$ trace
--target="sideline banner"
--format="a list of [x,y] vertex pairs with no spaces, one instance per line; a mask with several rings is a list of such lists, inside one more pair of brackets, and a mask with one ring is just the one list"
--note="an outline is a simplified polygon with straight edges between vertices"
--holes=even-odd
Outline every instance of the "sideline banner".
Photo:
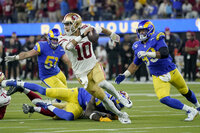
[[[7,36],[11,36],[12,32],[16,32],[18,36],[24,36],[37,35],[41,35],[46,33],[51,29],[55,27],[56,28],[63,32],[63,24],[61,23],[29,23],[27,24],[0,24],[0,36],[2,35]],[[165,28],[168,27],[170,28],[171,32],[184,32],[191,31],[196,32],[200,31],[200,19],[198,18],[196,19],[165,19],[151,20],[153,23],[156,29],[156,31],[164,31]],[[110,30],[119,34],[131,33],[135,33],[139,22],[141,21],[137,20],[139,21],[134,20],[130,20],[128,21],[85,21],[82,23],[90,24],[94,26],[102,26],[105,28],[110,29]]]

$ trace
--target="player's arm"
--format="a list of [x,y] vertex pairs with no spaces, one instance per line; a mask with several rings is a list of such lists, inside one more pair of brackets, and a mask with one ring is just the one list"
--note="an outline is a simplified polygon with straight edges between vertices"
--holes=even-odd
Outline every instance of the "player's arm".
[[28,58],[39,55],[39,52],[35,51],[37,50],[32,49],[32,50],[25,52],[21,52],[20,54],[12,56],[6,56],[5,59],[7,62],[12,61],[18,60],[22,60]]
[[88,104],[87,105],[85,113],[85,116],[91,119],[92,120],[97,121],[101,121],[101,122],[105,121],[109,122],[107,121],[112,121],[111,119],[111,115],[106,113],[97,111],[95,103],[95,97],[92,96],[92,97]]
[[72,67],[71,61],[69,59],[65,53],[61,58],[62,62],[63,61],[66,65],[67,63],[68,69]]
[[93,30],[93,26],[92,28],[91,26],[87,28],[84,32],[84,33],[81,34],[74,39],[70,41],[66,41],[65,39],[61,39],[59,42],[59,43],[64,49],[69,50],[73,49],[84,37],[86,37],[89,32]]
[[97,27],[98,30],[99,28],[99,32],[100,30],[102,34],[103,33],[109,36],[110,36],[111,40],[113,40],[115,42],[119,42],[120,40],[120,36],[113,32],[112,32],[109,30],[105,28],[101,27]]

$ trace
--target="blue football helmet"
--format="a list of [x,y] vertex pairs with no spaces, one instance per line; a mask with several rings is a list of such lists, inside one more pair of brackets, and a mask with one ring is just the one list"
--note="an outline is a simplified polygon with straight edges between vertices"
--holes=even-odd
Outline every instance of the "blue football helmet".
[[[150,37],[155,31],[155,30],[154,26],[152,22],[148,20],[145,20],[141,21],[138,25],[138,27],[136,31],[137,33],[137,35],[139,39],[139,41],[144,41]],[[144,34],[140,33],[140,30],[146,30],[146,33]]]
[[57,48],[59,44],[58,43],[58,36],[61,35],[58,29],[54,28],[53,29],[49,31],[48,36],[48,41],[50,45],[54,48]]

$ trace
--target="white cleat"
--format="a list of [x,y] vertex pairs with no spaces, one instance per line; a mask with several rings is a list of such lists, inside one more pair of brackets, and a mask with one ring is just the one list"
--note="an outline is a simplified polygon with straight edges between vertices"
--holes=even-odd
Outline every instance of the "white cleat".
[[132,108],[133,103],[132,102],[132,101],[127,99],[123,97],[122,96],[119,100],[124,106],[128,108]]
[[131,121],[128,114],[126,112],[122,112],[122,116],[118,116],[118,120],[123,124],[130,124],[131,122]]
[[198,115],[198,111],[194,108],[193,107],[186,112],[188,116],[185,120],[186,121],[193,121],[196,116]]

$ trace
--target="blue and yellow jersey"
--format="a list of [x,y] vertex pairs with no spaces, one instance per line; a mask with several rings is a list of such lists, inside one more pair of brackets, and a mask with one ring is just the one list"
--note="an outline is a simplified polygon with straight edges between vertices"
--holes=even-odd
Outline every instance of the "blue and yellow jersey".
[[56,49],[52,49],[48,43],[47,41],[40,41],[38,42],[37,42],[33,49],[40,53],[38,56],[38,60],[39,74],[40,79],[43,80],[50,77],[55,75],[59,73],[60,72],[60,68],[58,66],[59,59],[65,54],[64,49],[59,45]]
[[137,55],[139,51],[154,52],[158,51],[161,47],[169,47],[166,44],[164,39],[165,37],[164,33],[160,32],[155,32],[149,39],[146,44],[142,44],[142,42],[140,41],[138,41],[133,44],[132,48],[134,51],[135,57],[134,62],[136,65],[140,65],[142,62],[146,62],[145,63],[148,67],[151,75],[153,75],[157,76],[165,74],[175,69],[176,67],[174,63],[172,63],[172,59],[170,55],[167,58],[161,59],[149,57],[142,57],[140,60]]
[[[83,88],[79,88],[78,100],[80,105],[83,109],[84,110],[85,110],[87,105],[91,99],[92,97],[92,95]],[[119,102],[115,97],[106,92],[105,92],[108,98],[112,101],[113,101],[113,102],[118,109],[120,110],[125,106]],[[103,104],[100,99],[95,98],[96,107],[98,111],[106,112],[106,110],[103,105]],[[125,97],[124,95],[121,96]],[[112,112],[107,111],[110,113]]]

